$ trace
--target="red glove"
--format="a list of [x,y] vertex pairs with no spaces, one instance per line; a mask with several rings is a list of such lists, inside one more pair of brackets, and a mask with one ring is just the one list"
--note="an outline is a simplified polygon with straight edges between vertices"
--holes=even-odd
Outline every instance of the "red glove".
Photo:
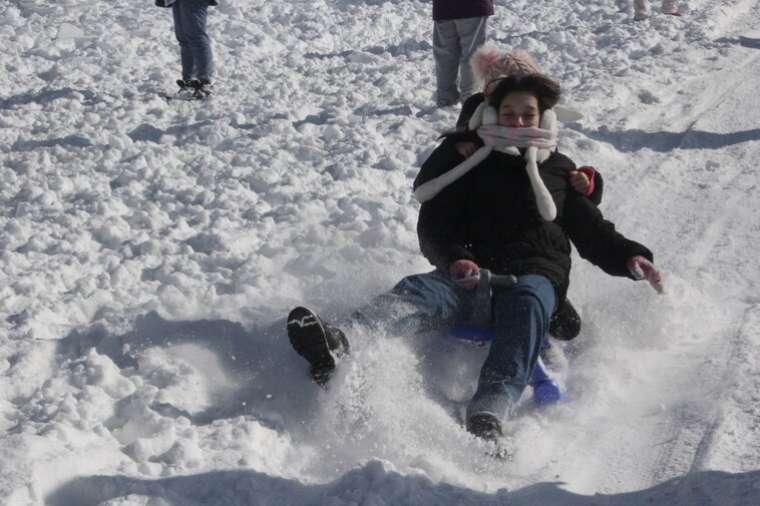
[[642,256],[633,256],[627,262],[627,267],[636,280],[641,280],[646,279],[655,290],[659,293],[664,293],[663,278],[662,274],[649,260]]
[[479,266],[471,260],[465,259],[460,259],[450,264],[449,269],[449,274],[456,284],[461,287],[468,290],[475,288],[477,285],[480,277],[479,270]]
[[596,171],[594,167],[588,166],[584,166],[577,168],[578,172],[582,173],[588,177],[589,183],[588,189],[586,191],[585,196],[590,196],[593,192],[595,188],[595,177]]

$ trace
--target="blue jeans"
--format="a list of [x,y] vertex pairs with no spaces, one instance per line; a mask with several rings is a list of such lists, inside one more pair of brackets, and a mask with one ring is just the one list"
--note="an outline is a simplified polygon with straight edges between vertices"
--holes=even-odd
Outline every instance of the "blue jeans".
[[[512,406],[517,402],[529,380],[556,304],[555,291],[549,280],[542,275],[525,275],[519,277],[516,285],[507,289],[496,289],[493,298],[493,331],[495,336],[481,371],[477,389],[468,407],[467,416],[484,412],[493,414],[500,420],[506,419]],[[444,272],[436,271],[406,277],[389,292],[378,297],[370,304],[354,313],[352,319],[369,326],[385,324],[391,333],[398,334],[420,332],[446,328],[459,323],[464,323],[471,312],[474,292],[460,289]]]
[[481,370],[477,390],[466,410],[468,418],[477,413],[489,413],[495,415],[500,421],[506,419],[528,383],[539,354],[543,339],[548,331],[550,318],[556,306],[556,295],[553,287],[546,277],[538,275],[519,276],[517,285],[500,292],[496,291],[493,299],[494,337],[487,357]]
[[178,0],[172,5],[173,13],[175,34],[180,46],[183,80],[197,79],[211,81],[213,74],[213,59],[209,37],[207,33],[207,20],[208,0]]

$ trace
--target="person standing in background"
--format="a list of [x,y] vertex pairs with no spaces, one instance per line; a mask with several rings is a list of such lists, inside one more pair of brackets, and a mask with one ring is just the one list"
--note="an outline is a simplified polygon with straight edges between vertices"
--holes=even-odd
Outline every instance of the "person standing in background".
[[[634,0],[634,20],[638,21],[643,20],[649,17],[649,4],[648,0]],[[680,16],[679,8],[677,0],[662,0],[661,11],[664,14]]]
[[213,57],[210,40],[207,30],[207,7],[219,5],[217,0],[156,0],[156,6],[172,7],[175,34],[180,46],[182,78],[176,81],[180,88],[178,95],[182,98],[189,98],[202,99],[210,96],[213,90],[212,81],[214,70]]
[[435,61],[437,86],[436,93],[436,104],[440,107],[453,105],[475,93],[476,87],[469,61],[475,50],[485,42],[487,18],[494,13],[493,0],[433,0],[433,18],[434,22],[433,39],[433,49]]

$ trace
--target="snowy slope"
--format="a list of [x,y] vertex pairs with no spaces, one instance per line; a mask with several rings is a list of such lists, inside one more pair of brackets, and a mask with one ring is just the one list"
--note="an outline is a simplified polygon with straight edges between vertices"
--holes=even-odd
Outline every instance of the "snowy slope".
[[563,126],[560,148],[578,163],[595,165],[606,177],[603,210],[624,233],[649,245],[667,276],[668,294],[658,297],[645,284],[612,278],[576,258],[570,295],[584,317],[584,333],[567,351],[571,361],[563,375],[573,402],[541,411],[525,408],[510,428],[514,452],[511,462],[494,461],[461,428],[456,414],[471,393],[483,351],[440,340],[352,334],[353,357],[343,364],[327,392],[310,383],[304,363],[288,346],[282,319],[292,305],[303,302],[335,317],[391,286],[402,276],[430,268],[418,251],[411,181],[441,132],[455,123],[457,109],[433,110],[430,3],[408,0],[228,1],[211,11],[210,25],[219,72],[219,95],[207,104],[167,103],[157,95],[178,77],[178,56],[169,14],[151,3],[12,0],[0,4],[0,381],[0,505],[107,505],[394,504],[437,505],[489,504],[760,505],[760,297],[758,293],[760,210],[757,206],[760,102],[756,96],[760,51],[740,35],[760,37],[760,12],[755,0],[690,1],[687,14],[632,23],[627,0],[498,1],[490,36],[506,48],[524,47],[564,86],[566,103],[585,112],[584,120]]

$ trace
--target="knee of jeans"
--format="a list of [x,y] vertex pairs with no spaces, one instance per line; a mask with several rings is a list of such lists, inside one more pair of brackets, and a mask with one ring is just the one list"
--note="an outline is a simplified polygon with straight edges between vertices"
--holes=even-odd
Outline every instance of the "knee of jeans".
[[419,294],[421,284],[419,280],[415,274],[411,276],[406,276],[400,281],[392,288],[391,293],[398,295],[406,295]]
[[544,303],[538,295],[535,290],[529,287],[519,285],[502,294],[496,296],[494,302],[496,311],[507,310],[517,308],[530,311],[539,311],[543,319],[548,322],[553,308],[549,308],[545,307]]
[[405,277],[395,285],[391,291],[391,293],[402,295],[424,296],[427,292],[431,291],[431,282],[426,281],[425,277],[431,278],[432,274],[424,275],[418,274],[414,274]]

